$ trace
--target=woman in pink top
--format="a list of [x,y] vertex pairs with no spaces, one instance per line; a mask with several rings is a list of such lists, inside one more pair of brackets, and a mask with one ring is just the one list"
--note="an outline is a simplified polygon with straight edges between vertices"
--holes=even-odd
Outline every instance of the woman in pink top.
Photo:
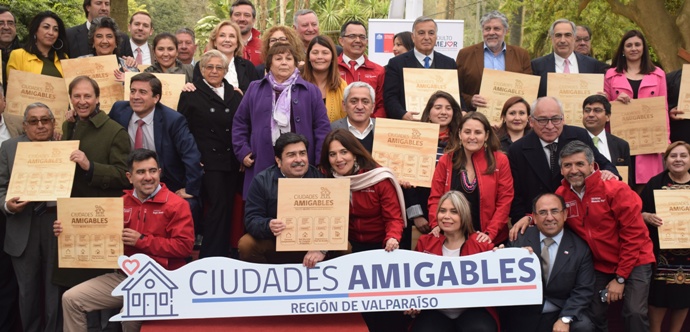
[[[645,38],[640,31],[632,30],[625,33],[612,61],[612,66],[605,75],[604,89],[609,101],[617,101],[626,104],[630,103],[632,99],[637,99],[653,97],[665,97],[667,93],[665,74],[663,70],[655,66],[651,60]],[[663,164],[661,154],[646,154],[634,156],[632,164],[635,184],[644,185],[649,179],[663,170]],[[668,139],[669,132],[668,113],[666,113],[667,130],[664,134],[665,139]],[[666,112],[669,109],[666,104]]]

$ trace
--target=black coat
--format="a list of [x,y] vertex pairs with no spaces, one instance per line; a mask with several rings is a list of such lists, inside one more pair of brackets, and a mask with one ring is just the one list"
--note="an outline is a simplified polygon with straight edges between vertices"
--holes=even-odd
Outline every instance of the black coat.
[[[555,71],[555,57],[553,52],[548,55],[535,59],[531,62],[533,74],[541,77],[538,95],[538,97],[546,96],[547,86],[547,76],[549,72],[554,73]],[[606,63],[601,62],[591,57],[575,53],[578,64],[578,73],[592,73],[605,74],[609,67]]]
[[224,80],[224,99],[220,98],[202,79],[194,82],[197,91],[191,92],[182,92],[178,106],[178,112],[186,117],[191,132],[201,153],[201,161],[205,170],[222,171],[238,171],[239,163],[233,152],[232,137],[231,133],[234,116],[242,99],[242,95],[233,89],[235,88]]
[[[240,57],[235,56],[234,60],[235,68],[237,73],[239,86],[240,90],[245,94],[251,82],[260,79],[255,67],[250,61]],[[200,68],[200,62],[197,62],[194,67],[193,78],[194,82],[202,79]]]
[[[515,193],[510,215],[514,223],[532,210],[532,201],[538,194],[549,192],[553,193],[561,184],[563,177],[560,173],[552,176],[546,154],[539,138],[533,130],[510,146],[508,153],[514,184]],[[594,151],[595,159],[601,170],[608,170],[618,175],[615,166],[595,148],[592,140],[586,130],[578,127],[564,125],[563,130],[558,140],[558,148],[556,153],[559,154],[565,145],[572,141],[578,140],[585,143]]]

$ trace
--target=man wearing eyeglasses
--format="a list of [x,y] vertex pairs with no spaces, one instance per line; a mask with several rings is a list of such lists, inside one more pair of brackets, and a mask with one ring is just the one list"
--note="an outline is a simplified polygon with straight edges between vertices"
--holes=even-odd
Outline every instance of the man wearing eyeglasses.
[[576,28],[576,36],[575,40],[576,44],[575,52],[584,55],[589,56],[593,56],[591,45],[591,30],[588,26],[578,25]]
[[385,72],[383,67],[369,60],[365,55],[367,47],[367,31],[363,23],[359,21],[349,21],[344,24],[341,29],[339,41],[343,48],[343,52],[339,57],[337,62],[341,78],[349,84],[356,81],[359,81],[367,83],[374,88],[376,95],[373,117],[385,117],[386,115],[383,103],[383,91]]
[[565,201],[561,196],[550,193],[543,193],[535,198],[532,210],[536,227],[530,227],[514,241],[509,244],[510,247],[529,247],[541,258],[544,302],[542,305],[520,306],[507,310],[509,320],[507,326],[519,327],[520,331],[531,332],[554,331],[593,331],[594,327],[590,318],[588,309],[592,298],[595,293],[594,283],[595,279],[591,251],[586,242],[564,226],[568,212]]
[[[592,140],[584,129],[564,124],[564,115],[561,103],[555,97],[543,97],[536,100],[532,106],[533,112],[529,119],[532,131],[511,145],[508,155],[514,181],[515,195],[511,208],[511,219],[515,225],[529,222],[529,213],[531,209],[531,201],[541,193],[554,192],[560,185],[563,177],[558,166],[558,153],[567,144],[572,141],[581,141],[588,145],[594,152],[595,158],[601,170],[601,176],[605,179],[615,179],[618,175],[616,168],[602,155],[594,147]],[[514,226],[510,233],[510,239],[514,240],[517,230]]]
[[[60,298],[60,290],[52,282],[57,246],[56,240],[52,234],[52,223],[56,218],[56,202],[30,202],[18,197],[7,197],[7,191],[12,172],[18,142],[52,141],[55,125],[54,116],[48,107],[41,103],[34,103],[27,106],[23,120],[23,134],[4,141],[0,147],[0,206],[7,217],[4,240],[4,250],[11,258],[18,284],[19,291],[22,295],[19,300],[20,315],[24,331],[62,331],[59,308]],[[9,331],[6,327],[0,324],[0,330]],[[11,314],[11,311],[2,311],[3,314]]]
[[649,233],[641,215],[642,203],[640,197],[626,184],[619,181],[603,181],[600,172],[595,166],[593,149],[587,144],[575,141],[566,145],[559,154],[560,171],[564,177],[562,184],[555,192],[564,198],[568,212],[567,221],[569,228],[581,237],[589,246],[592,251],[595,274],[594,289],[602,293],[592,296],[590,304],[593,322],[599,332],[607,329],[607,315],[608,303],[623,300],[622,314],[625,322],[625,331],[649,331],[649,325],[647,301],[653,265],[656,261]]
[[575,41],[576,27],[574,23],[566,19],[559,19],[552,24],[549,30],[549,35],[551,39],[553,48],[553,52],[542,57],[532,60],[531,64],[533,74],[541,76],[538,97],[546,96],[547,82],[547,77],[549,72],[558,73],[594,73],[605,74],[609,66],[591,57],[574,52],[575,48]]
[[21,47],[16,31],[16,21],[13,14],[8,10],[10,9],[4,6],[0,6],[0,51],[2,51],[2,82],[4,86],[4,91],[6,91],[7,81],[7,64],[10,54],[13,50]]
[[[583,124],[598,151],[616,166],[629,166],[631,158],[630,155],[630,148],[628,142],[610,133],[605,131],[605,125],[609,122],[611,113],[611,105],[605,96],[599,95],[593,95],[586,98],[583,103]],[[629,175],[628,179],[632,178]]]

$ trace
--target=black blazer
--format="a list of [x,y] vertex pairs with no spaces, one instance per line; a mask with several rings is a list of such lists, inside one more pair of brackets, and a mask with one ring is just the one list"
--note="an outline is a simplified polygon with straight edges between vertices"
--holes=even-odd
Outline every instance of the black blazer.
[[[253,81],[261,79],[258,74],[258,73],[252,62],[241,57],[235,56],[234,59],[235,68],[237,73],[239,86],[240,90],[245,94],[250,84]],[[203,80],[200,69],[200,62],[197,62],[194,67],[193,78],[194,82]]]
[[[537,195],[547,192],[553,193],[561,184],[563,177],[560,173],[552,176],[546,154],[539,138],[534,131],[530,132],[510,146],[508,153],[514,184],[515,193],[511,209],[510,217],[514,223],[532,210],[532,201]],[[560,152],[567,143],[577,140],[584,142],[594,151],[595,159],[601,170],[608,170],[619,176],[614,165],[595,148],[592,140],[586,130],[578,127],[564,125],[563,130],[558,140],[558,148],[556,154]]]
[[[533,74],[541,76],[538,97],[546,96],[547,86],[547,76],[549,72],[555,72],[555,57],[553,52],[547,55],[533,60],[531,62]],[[609,67],[606,63],[601,62],[591,57],[575,53],[577,60],[579,73],[594,73],[605,74]]]
[[189,124],[189,128],[201,152],[201,161],[205,170],[222,171],[239,171],[239,163],[233,151],[232,138],[232,130],[233,118],[242,99],[242,95],[233,89],[235,88],[224,80],[224,99],[220,98],[205,82],[199,80],[194,82],[196,92],[181,92],[178,108],[179,113],[185,116]]
[[[557,254],[548,281],[543,288],[544,299],[562,308],[558,317],[571,316],[578,320],[584,320],[587,315],[588,308],[594,295],[595,276],[590,248],[588,244],[568,229],[564,228],[561,242],[558,247]],[[532,305],[530,306],[519,306],[510,310],[510,326],[520,326],[520,331],[536,331],[543,305]],[[518,248],[525,247],[531,247],[536,255],[540,258],[541,250],[540,232],[537,227],[529,227],[523,235],[519,235],[516,241],[510,242],[509,246]]]
[[[387,66],[384,83],[384,107],[389,118],[400,119],[407,113],[406,109],[404,84],[403,75],[403,68],[424,68],[415,57],[414,50],[411,50],[390,59]],[[454,59],[434,51],[434,59],[430,67],[436,69],[450,69],[457,70],[457,66]],[[458,102],[463,102],[459,95],[455,97]]]
[[[68,56],[71,59],[86,55],[93,54],[93,49],[89,47],[88,38],[88,30],[85,23],[67,29],[66,34],[69,46]],[[118,56],[132,56],[131,48],[129,44],[129,37],[123,32],[119,31],[118,34],[123,41],[118,47]],[[127,47],[129,50],[129,54],[123,53],[122,47],[125,41],[127,42]]]
[[607,132],[606,135],[607,143],[612,163],[617,166],[630,166],[631,162],[630,150],[629,143],[622,139]]

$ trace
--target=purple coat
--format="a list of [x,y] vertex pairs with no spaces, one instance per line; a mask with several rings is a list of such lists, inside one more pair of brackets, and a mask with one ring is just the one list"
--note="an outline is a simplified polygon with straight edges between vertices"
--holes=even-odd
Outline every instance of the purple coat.
[[[234,153],[241,164],[249,153],[254,153],[255,163],[251,168],[246,169],[245,174],[243,195],[245,199],[250,185],[255,175],[274,164],[275,162],[271,130],[272,108],[272,99],[273,91],[267,77],[257,81],[253,81],[247,90],[234,117],[232,138]],[[292,87],[292,115],[295,127],[293,131],[306,137],[309,143],[307,151],[310,165],[315,165],[319,158],[324,139],[331,129],[325,106],[319,89],[314,84],[310,83],[299,77]]]

